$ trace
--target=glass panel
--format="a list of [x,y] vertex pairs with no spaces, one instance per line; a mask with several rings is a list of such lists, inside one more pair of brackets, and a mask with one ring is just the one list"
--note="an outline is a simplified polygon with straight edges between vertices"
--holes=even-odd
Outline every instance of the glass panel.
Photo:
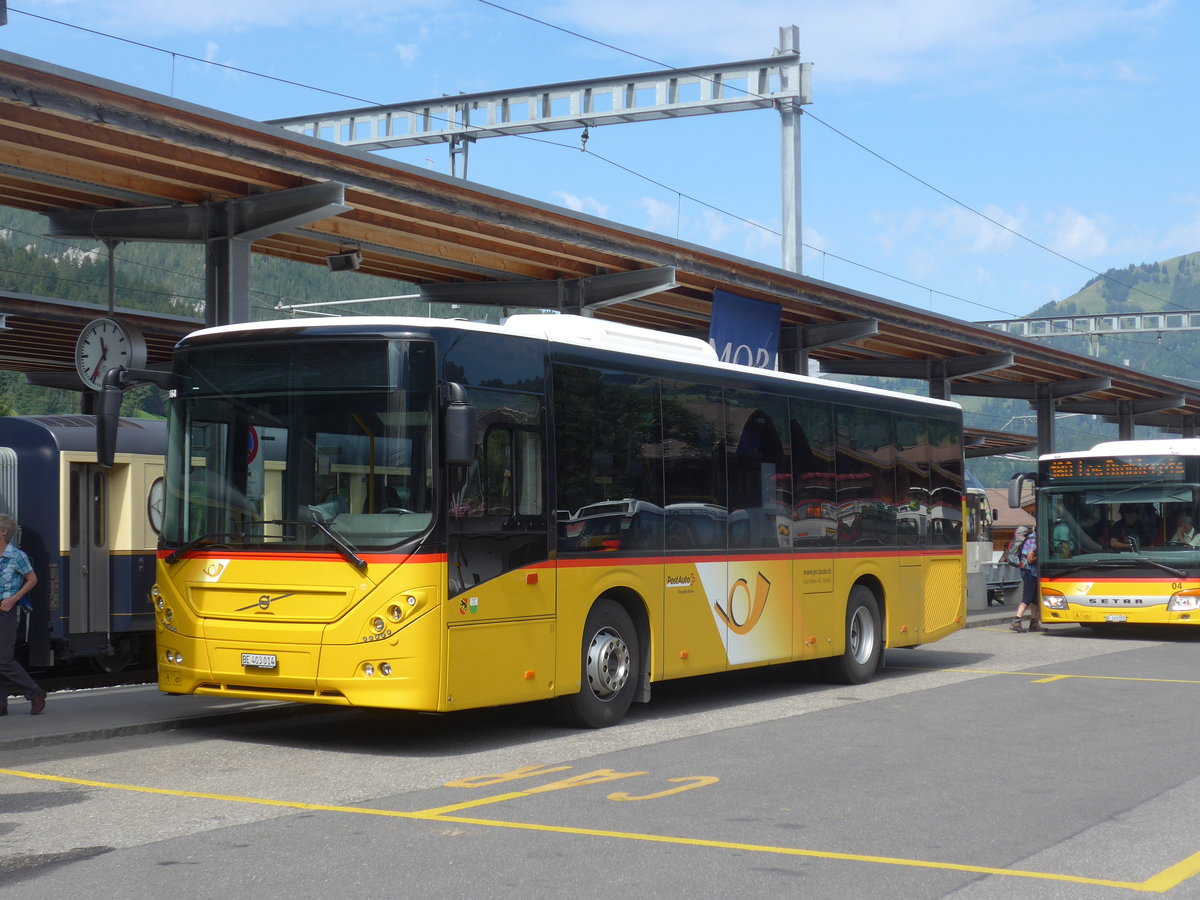
[[831,545],[837,533],[836,506],[836,483],[832,412],[827,404],[808,401],[792,400],[789,405],[790,415],[789,429],[793,468],[794,500],[793,541],[796,546]]
[[661,552],[663,546],[662,447],[658,380],[654,378],[581,367],[561,366],[555,367],[555,402],[558,544],[561,551],[600,551],[620,549]]
[[895,417],[897,441],[896,497],[899,508],[897,518],[898,540],[901,546],[926,545],[930,541],[931,493],[931,450],[927,420],[901,415]]
[[931,543],[961,547],[963,539],[963,525],[962,518],[964,481],[962,447],[958,423],[934,420],[929,423],[931,450]]
[[69,478],[69,493],[70,497],[68,511],[69,547],[76,550],[79,546],[80,534],[80,473],[72,468]]
[[790,547],[792,494],[790,460],[783,440],[787,433],[787,400],[770,395],[728,390],[726,396],[729,541],[732,548]]
[[[433,509],[433,352],[431,344],[310,340],[268,346],[190,352],[183,358],[184,398],[173,405],[164,536],[170,543],[221,543],[236,549],[286,541],[294,549],[336,550],[340,541],[358,549],[390,547],[429,528]],[[244,363],[258,358],[261,371]]]
[[92,498],[91,509],[93,518],[92,527],[92,540],[93,546],[101,548],[106,547],[106,487],[107,481],[104,472],[94,472],[92,479]]
[[841,408],[836,413],[838,543],[844,545],[865,545],[890,546],[895,544],[897,523],[894,466],[895,451],[891,415],[877,410]]
[[460,519],[489,520],[493,530],[512,529],[514,516],[539,517],[544,515],[544,478],[545,460],[542,436],[543,427],[540,400],[538,396],[472,389],[467,392],[476,412],[477,429],[475,462],[469,468],[452,472],[451,522]]
[[727,507],[725,472],[726,433],[722,393],[719,388],[665,380],[662,384],[663,421],[663,443],[666,513],[666,546],[668,550],[726,549]]

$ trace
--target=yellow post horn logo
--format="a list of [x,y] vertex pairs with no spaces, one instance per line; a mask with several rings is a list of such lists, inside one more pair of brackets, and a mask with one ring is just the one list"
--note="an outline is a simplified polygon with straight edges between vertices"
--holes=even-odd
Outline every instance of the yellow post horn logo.
[[[751,631],[761,618],[765,608],[770,588],[770,582],[760,571],[757,575],[756,589],[752,597],[746,578],[738,578],[730,588],[727,602],[728,608],[723,607],[718,603],[714,604],[714,609],[732,632],[739,634],[746,634]],[[746,594],[745,605],[748,613],[742,621],[738,620],[735,610],[735,597],[739,591]]]

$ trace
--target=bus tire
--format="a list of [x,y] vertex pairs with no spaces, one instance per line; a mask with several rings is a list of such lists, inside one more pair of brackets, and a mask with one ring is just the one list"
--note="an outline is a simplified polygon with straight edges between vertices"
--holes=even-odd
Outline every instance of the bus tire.
[[616,602],[607,598],[599,598],[590,610],[586,620],[581,643],[581,688],[579,693],[558,698],[559,712],[564,722],[575,727],[598,728],[617,724],[624,717],[632,702],[641,668],[640,651],[636,630],[628,613]]
[[847,602],[846,621],[845,650],[841,656],[822,661],[822,671],[827,681],[840,684],[861,684],[871,680],[878,668],[882,657],[883,639],[878,603],[873,592],[866,585],[858,584],[852,588]]

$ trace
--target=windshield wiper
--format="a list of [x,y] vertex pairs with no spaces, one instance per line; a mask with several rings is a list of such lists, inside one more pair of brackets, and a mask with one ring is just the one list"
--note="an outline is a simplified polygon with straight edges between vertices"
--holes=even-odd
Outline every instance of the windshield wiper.
[[315,526],[322,531],[338,549],[342,556],[359,571],[364,570],[368,565],[366,561],[356,553],[355,548],[338,535],[323,522],[319,521],[315,519],[288,519],[266,520],[257,524],[278,525],[282,526],[287,525]]
[[1050,571],[1056,575],[1064,575],[1085,569],[1094,568],[1135,568],[1143,566],[1150,566],[1160,569],[1181,579],[1187,577],[1187,573],[1178,569],[1157,561],[1143,558],[1126,558],[1124,559],[1115,559],[1085,563],[1059,568],[1055,566],[1050,566]]
[[212,531],[203,533],[187,542],[165,557],[164,562],[171,565],[191,550],[212,539],[224,537],[232,538],[236,535],[244,536],[245,532]]
[[[322,522],[310,519],[302,520],[280,520],[264,520],[244,523],[248,526],[263,525],[312,525],[320,529],[337,548],[340,554],[352,565],[361,572],[369,564],[358,555],[354,548]],[[244,537],[249,532],[245,531],[232,532],[228,531],[212,531],[203,533],[182,545],[163,559],[165,563],[172,564],[190,551],[215,538],[225,537],[232,538],[236,536]]]

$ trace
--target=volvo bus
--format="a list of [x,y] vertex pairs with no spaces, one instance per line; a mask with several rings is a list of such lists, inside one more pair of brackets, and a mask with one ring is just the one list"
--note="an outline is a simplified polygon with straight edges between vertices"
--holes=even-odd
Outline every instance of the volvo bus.
[[[1107,442],[1084,451],[1043,455],[1038,464],[1036,507],[1042,616],[1044,622],[1077,623],[1095,629],[1131,624],[1200,624],[1200,537],[1194,530],[1200,508],[1200,439],[1169,439]],[[1033,475],[1016,475],[1010,485],[1010,504],[1019,500],[1020,484]]]
[[[772,664],[815,660],[831,680],[854,684],[873,677],[885,648],[914,646],[952,634],[965,620],[962,411],[953,403],[722,364],[706,342],[582,317],[521,314],[499,326],[438,319],[349,318],[223,326],[195,332],[176,347],[170,388],[165,507],[154,596],[160,689],[167,692],[444,712],[528,701],[554,700],[567,720],[587,728],[614,724],[660,680]],[[812,484],[829,485],[831,494],[813,502]],[[113,369],[105,392],[121,381]]]

